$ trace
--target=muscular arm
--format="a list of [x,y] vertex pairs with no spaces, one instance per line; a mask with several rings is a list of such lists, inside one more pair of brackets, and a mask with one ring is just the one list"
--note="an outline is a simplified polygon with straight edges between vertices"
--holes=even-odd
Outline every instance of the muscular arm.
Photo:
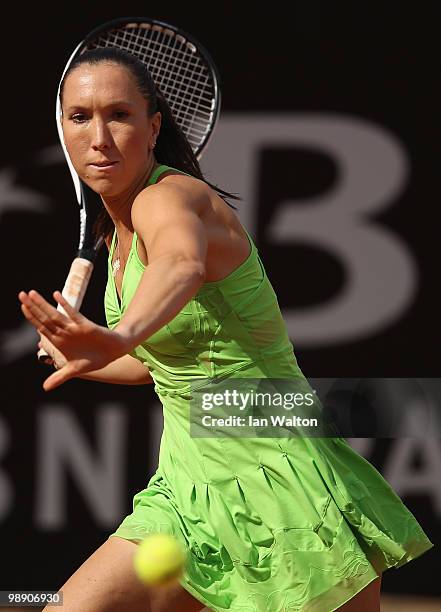
[[150,192],[148,197],[141,194],[135,201],[132,208],[132,219],[135,230],[144,243],[148,254],[148,265],[144,271],[134,295],[119,323],[113,330],[120,335],[127,353],[162,327],[177,315],[184,306],[196,293],[205,280],[205,260],[207,248],[206,232],[199,213],[201,202],[189,190],[157,185],[156,193]]
[[134,348],[142,343],[176,316],[198,291],[205,279],[205,260],[207,249],[206,231],[202,218],[207,201],[203,194],[194,193],[195,189],[183,188],[170,185],[166,190],[161,184],[151,186],[155,191],[156,197],[151,190],[147,199],[143,191],[135,200],[132,206],[132,220],[134,229],[143,242],[148,254],[148,264],[142,275],[136,290],[119,323],[111,330],[94,323],[72,308],[59,291],[54,292],[54,297],[67,313],[63,315],[34,290],[18,293],[26,318],[66,357],[66,362],[55,372],[44,381],[43,388],[48,392],[71,378],[80,377],[122,384],[139,384],[148,382],[139,368],[135,374],[131,369],[128,375],[123,377],[118,363],[130,364],[130,354]]

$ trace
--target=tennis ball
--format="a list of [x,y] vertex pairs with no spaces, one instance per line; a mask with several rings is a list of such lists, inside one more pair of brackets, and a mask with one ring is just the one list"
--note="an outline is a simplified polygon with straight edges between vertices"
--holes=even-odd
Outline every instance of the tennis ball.
[[134,557],[134,570],[139,579],[144,583],[150,585],[162,585],[167,584],[177,579],[181,574],[184,567],[186,556],[185,552],[179,542],[174,536],[167,534],[156,533],[150,534],[139,544]]

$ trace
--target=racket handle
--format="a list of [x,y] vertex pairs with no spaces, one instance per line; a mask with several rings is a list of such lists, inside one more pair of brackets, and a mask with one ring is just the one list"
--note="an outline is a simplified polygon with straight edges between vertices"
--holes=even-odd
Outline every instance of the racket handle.
[[[73,261],[62,292],[63,296],[67,301],[75,310],[79,310],[81,306],[93,269],[93,263],[88,259],[77,257]],[[39,361],[49,365],[53,363],[52,359],[42,347],[37,355]],[[62,306],[59,303],[56,309],[66,315],[67,314]]]

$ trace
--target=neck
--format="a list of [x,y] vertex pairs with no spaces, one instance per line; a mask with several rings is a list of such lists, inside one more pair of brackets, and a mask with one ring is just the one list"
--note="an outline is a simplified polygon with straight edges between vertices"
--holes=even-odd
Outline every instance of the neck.
[[138,194],[143,190],[154,169],[159,166],[153,154],[148,165],[148,166],[136,182],[125,192],[116,196],[101,196],[104,206],[109,214],[116,228],[127,228],[128,231],[133,231],[133,226],[131,220],[131,210],[133,202]]

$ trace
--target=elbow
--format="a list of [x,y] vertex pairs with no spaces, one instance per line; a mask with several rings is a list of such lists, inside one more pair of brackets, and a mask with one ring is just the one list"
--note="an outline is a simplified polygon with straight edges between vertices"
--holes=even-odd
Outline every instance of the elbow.
[[201,262],[192,262],[191,269],[191,274],[195,284],[199,288],[205,282],[206,274],[206,270],[205,265]]
[[198,288],[205,282],[206,275],[206,271],[205,266],[203,262],[197,261],[186,260],[180,262],[180,273],[185,282],[192,285],[193,287]]

